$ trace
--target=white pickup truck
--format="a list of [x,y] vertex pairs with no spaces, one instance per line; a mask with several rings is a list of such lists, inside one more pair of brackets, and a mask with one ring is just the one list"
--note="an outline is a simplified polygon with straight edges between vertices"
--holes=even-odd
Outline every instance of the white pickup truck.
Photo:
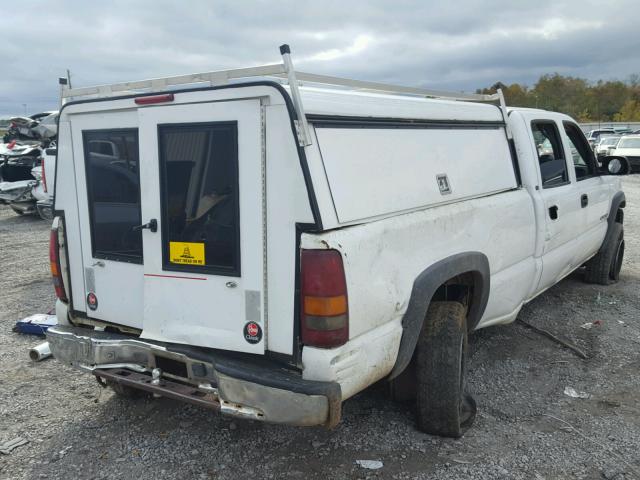
[[[337,425],[343,401],[383,378],[393,381],[395,391],[416,394],[418,428],[434,434],[459,437],[473,421],[476,406],[465,390],[465,355],[468,331],[514,321],[522,305],[584,265],[586,281],[608,284],[618,280],[624,249],[622,222],[625,199],[617,175],[629,172],[628,162],[622,157],[605,157],[599,167],[580,128],[566,115],[541,110],[506,108],[501,95],[452,94],[300,73],[293,69],[287,45],[282,47],[283,64],[63,91],[67,101],[60,114],[53,229],[50,252],[59,325],[47,331],[52,353],[61,362],[84,369],[122,395],[154,394],[195,403],[233,416],[294,425]],[[118,146],[107,155],[89,147],[98,143]],[[177,85],[199,83],[206,86],[178,90]]]

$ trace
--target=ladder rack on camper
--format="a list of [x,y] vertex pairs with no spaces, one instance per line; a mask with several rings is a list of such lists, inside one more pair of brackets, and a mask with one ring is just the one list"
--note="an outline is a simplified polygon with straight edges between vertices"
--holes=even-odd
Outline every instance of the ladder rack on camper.
[[[66,78],[60,78],[62,103],[83,97],[100,98],[107,98],[129,93],[145,93],[164,90],[181,85],[191,85],[205,83],[211,86],[229,85],[230,81],[255,77],[274,77],[280,81],[286,80],[289,86],[294,108],[296,112],[300,144],[306,146],[311,144],[307,121],[298,87],[302,83],[319,85],[325,87],[342,87],[347,89],[397,95],[413,96],[475,102],[497,102],[506,124],[507,112],[503,93],[499,88],[496,94],[475,94],[459,92],[451,92],[356,80],[296,71],[293,66],[289,46],[285,44],[279,48],[284,62],[253,67],[208,72],[161,78],[86,87],[69,88]],[[507,134],[510,139],[511,134],[507,126]]]

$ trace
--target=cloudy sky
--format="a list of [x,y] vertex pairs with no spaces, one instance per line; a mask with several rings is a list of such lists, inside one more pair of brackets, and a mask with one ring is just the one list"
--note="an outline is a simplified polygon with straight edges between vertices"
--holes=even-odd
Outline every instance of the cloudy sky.
[[0,47],[0,115],[25,113],[51,109],[57,105],[57,79],[69,67],[74,86],[80,86],[278,62],[278,45],[288,42],[292,48],[294,63],[299,70],[442,89],[471,91],[498,82],[533,84],[541,74],[556,72],[590,79],[627,79],[630,74],[640,73],[640,7],[637,0],[613,0],[598,2],[583,0],[451,0],[444,2],[401,0],[374,1],[336,0],[300,1],[133,0],[89,2],[81,0],[21,0],[3,13]]

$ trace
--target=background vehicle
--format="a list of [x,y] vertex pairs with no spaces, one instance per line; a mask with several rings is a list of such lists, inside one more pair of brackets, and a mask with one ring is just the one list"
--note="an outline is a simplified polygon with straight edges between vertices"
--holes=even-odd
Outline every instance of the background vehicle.
[[[57,112],[44,112],[32,115],[29,117],[11,117],[8,132],[4,136],[4,142],[8,143],[14,140],[44,140],[55,136],[55,124],[57,117]],[[39,127],[44,120],[44,126],[40,128]]]
[[41,160],[41,150],[38,145],[21,145],[13,141],[8,144],[0,144],[0,202],[7,204],[17,213],[21,215],[35,213],[35,200],[31,191],[38,183],[32,172],[35,167],[39,167]]
[[[45,112],[27,117],[15,117],[11,119],[11,126],[5,137],[6,143],[0,144],[0,201],[9,204],[14,211],[20,215],[37,213],[44,219],[52,219],[53,182],[55,169],[55,148],[57,132],[58,111],[55,112]],[[47,185],[47,177],[51,181]]]
[[628,135],[621,138],[614,151],[613,154],[623,156],[627,158],[630,164],[632,172],[640,172],[640,135]]
[[589,131],[587,135],[587,139],[590,145],[591,145],[593,149],[598,142],[601,135],[615,135],[616,133],[613,128],[605,128],[601,129],[597,129]]
[[602,156],[611,155],[621,137],[622,136],[616,135],[601,135],[599,140],[595,147],[595,152],[598,157]]
[[[294,72],[286,45],[281,48],[283,64],[161,80],[168,88],[180,83],[214,82],[214,86],[193,90],[153,91],[159,80],[135,83],[150,92],[118,97],[125,84],[99,88],[105,98],[67,102],[60,115],[55,207],[50,249],[59,325],[47,331],[51,349],[57,359],[91,372],[122,395],[145,391],[204,405],[229,415],[278,423],[334,426],[340,419],[342,402],[380,379],[392,380],[394,392],[415,399],[419,428],[430,433],[458,437],[473,423],[476,405],[465,389],[467,335],[474,329],[513,321],[524,304],[584,264],[586,281],[608,284],[618,280],[624,252],[623,219],[624,196],[617,175],[629,171],[625,158],[604,157],[600,168],[579,126],[566,115],[534,109],[506,109],[502,95],[447,94]],[[88,146],[110,141],[118,145],[118,161],[107,161]],[[68,98],[96,93],[89,88],[66,91]],[[262,77],[288,77],[288,86]]]
[[55,179],[55,165],[57,152],[55,148],[47,148],[44,152],[40,167],[37,167],[31,172],[38,182],[33,188],[32,194],[36,200],[36,209],[40,217],[47,220],[53,219],[53,203]]

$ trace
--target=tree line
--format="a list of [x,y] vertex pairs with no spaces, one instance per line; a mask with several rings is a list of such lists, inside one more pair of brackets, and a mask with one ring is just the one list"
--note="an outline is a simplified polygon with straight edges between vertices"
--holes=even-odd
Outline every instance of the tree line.
[[636,74],[632,75],[625,81],[599,81],[591,83],[584,79],[555,73],[541,76],[534,86],[530,87],[516,83],[506,86],[501,81],[488,88],[478,89],[475,93],[495,93],[498,88],[502,88],[508,106],[540,108],[564,113],[574,118],[580,122],[612,121],[617,122],[640,122],[640,75]]

